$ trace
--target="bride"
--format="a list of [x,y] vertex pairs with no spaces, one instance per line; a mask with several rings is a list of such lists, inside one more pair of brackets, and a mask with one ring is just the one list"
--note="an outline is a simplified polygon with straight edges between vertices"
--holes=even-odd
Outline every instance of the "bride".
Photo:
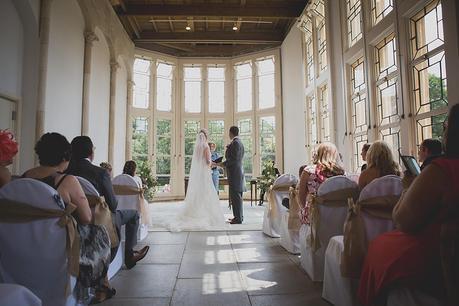
[[207,139],[207,130],[201,129],[197,136],[192,159],[187,192],[184,202],[184,206],[175,219],[168,223],[167,226],[171,231],[194,230],[198,230],[223,229],[227,227],[222,210],[221,210],[219,198],[212,181],[211,172],[211,154]]

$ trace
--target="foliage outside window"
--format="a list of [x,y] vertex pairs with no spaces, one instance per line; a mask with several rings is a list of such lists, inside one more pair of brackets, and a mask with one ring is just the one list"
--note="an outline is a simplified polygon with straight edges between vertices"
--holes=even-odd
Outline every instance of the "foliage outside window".
[[168,119],[158,119],[156,123],[156,131],[155,154],[155,159],[154,161],[155,165],[156,175],[158,183],[159,192],[167,193],[171,191],[171,166],[172,158],[171,154],[172,146],[172,120]]
[[196,138],[196,136],[200,129],[200,121],[194,120],[186,120],[184,124],[185,147],[185,175],[188,176],[190,172],[191,164]]
[[259,177],[257,179],[258,188],[261,190],[261,194],[263,194],[268,190],[270,189],[277,177],[276,172],[274,161],[272,161],[266,160],[262,165],[262,175]]
[[260,117],[260,126],[259,130],[260,137],[259,141],[260,147],[259,151],[260,153],[260,165],[263,165],[265,162],[270,161],[275,162],[275,147],[276,142],[275,133],[275,116],[270,116],[266,117]]
[[253,176],[253,148],[252,125],[252,120],[248,118],[246,119],[242,119],[238,121],[239,132],[239,137],[244,146],[245,153],[243,160],[243,166],[246,182],[250,182]]

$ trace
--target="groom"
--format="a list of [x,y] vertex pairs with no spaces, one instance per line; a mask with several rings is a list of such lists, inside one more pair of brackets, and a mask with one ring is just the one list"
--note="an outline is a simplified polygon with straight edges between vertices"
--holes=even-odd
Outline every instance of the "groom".
[[227,147],[225,154],[225,162],[217,164],[215,165],[222,167],[226,167],[229,185],[229,192],[230,202],[232,206],[234,218],[230,220],[230,224],[241,224],[243,220],[243,203],[242,194],[245,189],[244,182],[244,176],[242,164],[244,153],[244,147],[238,136],[239,134],[239,128],[233,125],[229,130],[229,136],[232,142]]

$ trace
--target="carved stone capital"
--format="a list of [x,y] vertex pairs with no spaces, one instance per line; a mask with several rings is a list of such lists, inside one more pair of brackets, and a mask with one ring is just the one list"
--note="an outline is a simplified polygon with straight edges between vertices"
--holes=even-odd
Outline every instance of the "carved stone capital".
[[110,66],[111,70],[112,73],[116,72],[120,67],[120,64],[115,60],[114,60],[110,62]]
[[94,41],[99,41],[99,39],[95,33],[91,31],[86,31],[84,34],[86,44],[92,45]]

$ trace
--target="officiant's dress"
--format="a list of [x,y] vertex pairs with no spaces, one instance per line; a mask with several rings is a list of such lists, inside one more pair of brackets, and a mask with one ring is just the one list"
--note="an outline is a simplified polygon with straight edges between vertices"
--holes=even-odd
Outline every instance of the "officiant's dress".
[[218,195],[212,180],[210,164],[210,151],[207,142],[207,138],[203,133],[199,133],[197,137],[192,160],[188,186],[183,208],[178,213],[173,220],[167,220],[166,227],[171,231],[208,230],[223,230],[228,228],[220,204]]

